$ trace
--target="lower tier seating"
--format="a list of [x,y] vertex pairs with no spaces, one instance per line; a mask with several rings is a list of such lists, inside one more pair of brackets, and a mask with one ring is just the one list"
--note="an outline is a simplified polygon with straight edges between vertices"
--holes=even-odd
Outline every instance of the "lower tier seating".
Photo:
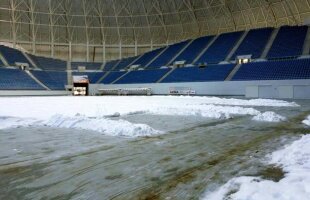
[[18,69],[14,69],[0,68],[0,89],[3,90],[45,90],[44,88],[35,81],[24,71]]
[[116,84],[125,84],[150,83],[156,83],[161,77],[167,73],[170,69],[160,69],[156,70],[143,70],[133,71],[127,74],[115,83]]
[[115,72],[110,72],[100,83],[106,84],[110,84],[126,73],[125,71],[117,71]]
[[51,71],[32,71],[32,74],[45,85],[49,88],[53,90],[63,90],[65,89],[65,85],[67,85],[67,72]]
[[204,68],[192,67],[178,68],[176,69],[163,80],[162,83],[183,82],[197,82],[218,81],[224,81],[226,77],[227,77],[234,67],[236,65],[232,64],[224,64],[222,65],[210,65]]
[[262,80],[277,80],[300,79],[310,79],[310,59],[298,59],[296,60],[273,61],[263,62],[259,62],[244,64],[241,67],[232,79],[234,81],[239,81]]

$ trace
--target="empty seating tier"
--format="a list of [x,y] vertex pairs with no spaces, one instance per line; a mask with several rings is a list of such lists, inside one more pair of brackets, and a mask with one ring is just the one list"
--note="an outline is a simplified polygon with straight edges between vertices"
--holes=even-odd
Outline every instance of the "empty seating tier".
[[261,62],[243,64],[241,67],[232,79],[234,81],[239,81],[262,80],[277,80],[300,79],[310,79],[310,59],[298,59],[296,60],[275,61]]
[[31,63],[28,60],[23,54],[21,51],[8,47],[1,45],[0,46],[0,50],[2,54],[7,61],[9,65],[13,66],[17,62],[23,63],[27,63],[30,67],[32,67]]
[[103,63],[95,62],[71,62],[71,69],[73,70],[77,70],[79,66],[83,66],[86,67],[86,70],[99,70],[101,68],[102,64]]
[[207,50],[198,60],[195,64],[206,63],[218,63],[225,60],[225,59],[230,52],[233,48],[234,46],[240,38],[243,32],[235,32],[231,33],[226,33],[219,36],[215,41]]
[[191,64],[197,57],[206,47],[209,43],[213,37],[214,36],[205,36],[207,37],[203,37],[196,39],[172,62],[179,61],[187,61],[184,63],[188,64]]
[[156,83],[161,77],[167,73],[170,69],[156,69],[154,70],[145,70],[131,71],[131,72],[127,74],[115,83],[116,84],[129,84],[148,83]]
[[87,75],[90,83],[94,84],[98,82],[101,77],[104,77],[102,76],[106,73],[104,72],[73,72],[72,75]]
[[160,49],[156,49],[152,51],[144,53],[141,57],[134,62],[133,65],[141,65],[141,67],[146,67],[146,65],[150,62],[164,50],[166,48],[158,48]]
[[45,85],[49,88],[53,90],[63,90],[65,89],[65,85],[67,85],[67,72],[51,71],[31,71],[33,75]]
[[245,55],[252,55],[252,57],[253,59],[260,58],[261,55],[270,37],[273,30],[273,28],[262,28],[264,29],[260,29],[250,30],[247,35],[242,42],[239,47],[236,51],[231,59],[233,60],[236,59],[236,56]]
[[110,72],[100,83],[106,84],[110,84],[126,73],[127,72],[121,71],[117,71],[119,72]]
[[0,68],[0,89],[3,90],[46,90],[36,82],[24,71],[18,69],[14,69]]
[[278,58],[289,57],[298,56],[302,54],[303,48],[304,43],[307,31],[307,26],[283,26],[285,27],[281,27],[275,39],[269,52],[268,53],[267,58]]
[[204,68],[192,67],[177,68],[162,81],[160,82],[164,83],[183,82],[197,82],[218,81],[224,81],[226,77],[227,77],[234,67],[234,65],[232,64],[224,64],[222,65],[211,65]]
[[129,67],[129,65],[133,63],[138,57],[136,55],[135,57],[125,58],[120,61],[116,66],[114,70],[119,70],[124,69],[128,67]]
[[61,70],[65,71],[67,68],[67,62],[62,60],[50,58],[44,57],[39,56],[29,55],[34,62],[36,63],[39,68],[46,70],[57,70],[57,71]]
[[118,60],[114,60],[106,62],[104,67],[104,71],[111,71],[118,62],[121,62]]
[[188,44],[189,40],[187,41],[186,41],[171,45],[160,55],[151,63],[149,64],[148,68],[160,68],[160,67],[168,65],[171,60]]

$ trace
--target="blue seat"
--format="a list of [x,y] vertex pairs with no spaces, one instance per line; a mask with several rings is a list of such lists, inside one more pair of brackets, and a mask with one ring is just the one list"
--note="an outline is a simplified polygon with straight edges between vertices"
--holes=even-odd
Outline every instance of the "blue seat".
[[240,38],[243,32],[235,32],[231,33],[227,33],[221,34],[207,50],[197,61],[196,64],[204,63],[215,64],[220,63],[218,62],[224,61],[227,56],[233,48],[234,46]]
[[65,85],[69,84],[67,82],[67,72],[57,71],[34,71],[36,70],[32,71],[32,74],[45,85],[49,88],[53,90],[65,90]]
[[243,64],[237,72],[232,79],[232,81],[239,81],[262,80],[279,80],[302,79],[310,79],[310,59],[296,59],[294,60],[275,61],[259,62],[254,63]]
[[173,60],[173,62],[178,61],[186,61],[186,64],[191,64],[197,57],[206,47],[207,46],[214,36],[208,36],[204,37],[201,37],[197,39],[196,39],[180,54],[177,58]]
[[15,62],[28,63],[30,67],[32,67],[31,63],[28,60],[23,54],[21,51],[8,47],[1,45],[0,46],[0,51],[6,60],[7,60],[8,64],[12,66],[15,65]]
[[71,69],[73,70],[77,70],[79,66],[85,66],[86,68],[86,70],[99,70],[101,68],[102,64],[103,63],[97,62],[71,62]]
[[67,70],[67,62],[59,59],[50,58],[38,56],[33,55],[29,54],[28,54],[31,58],[37,65],[40,68],[46,70],[64,71]]
[[235,60],[238,55],[252,55],[252,57],[253,59],[260,58],[267,43],[270,37],[273,30],[273,28],[261,28],[263,29],[258,29],[250,30],[245,38],[236,51],[232,57],[232,60]]
[[100,83],[106,84],[110,84],[118,78],[125,74],[127,72],[121,71],[117,71],[115,72],[110,72]]
[[21,70],[17,69],[12,69],[0,68],[0,89],[3,90],[45,90],[44,88],[31,78],[28,74]]
[[306,26],[283,26],[285,27],[281,27],[275,39],[269,52],[268,53],[267,58],[271,59],[272,58],[278,58],[289,57],[298,56],[302,54],[303,48],[304,43],[308,27]]
[[158,56],[158,54],[162,52],[165,48],[157,48],[159,49],[155,49],[155,50],[144,53],[141,57],[134,62],[133,65],[141,65],[142,67],[146,67],[146,65],[150,62],[157,56]]
[[219,81],[224,81],[234,67],[234,65],[232,64],[225,64],[221,65],[210,65],[204,68],[192,67],[177,68],[162,81],[162,83],[184,82],[198,82]]
[[160,68],[160,67],[168,65],[171,60],[175,56],[187,45],[190,40],[186,40],[188,41],[185,41],[171,45],[160,55],[151,63],[149,64],[148,68]]
[[119,70],[124,69],[128,67],[129,67],[129,65],[133,63],[138,57],[136,55],[135,57],[131,57],[122,59],[119,63],[118,62],[114,70],[116,71]]
[[104,67],[104,71],[111,71],[116,65],[119,61],[120,60],[111,60],[113,61],[109,61],[105,63]]
[[170,69],[156,69],[154,70],[145,70],[131,71],[131,72],[127,74],[115,83],[116,84],[128,84],[147,83],[156,83],[161,77],[167,73]]

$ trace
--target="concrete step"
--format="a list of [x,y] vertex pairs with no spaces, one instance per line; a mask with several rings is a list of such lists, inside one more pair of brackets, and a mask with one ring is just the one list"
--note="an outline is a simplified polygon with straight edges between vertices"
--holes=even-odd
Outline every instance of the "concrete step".
[[301,55],[309,55],[310,47],[310,27],[308,26],[307,34],[305,39],[303,49],[303,54]]
[[173,68],[170,70],[157,81],[156,83],[161,83],[162,79],[163,80],[173,72],[176,68]]
[[195,40],[190,40],[192,41],[189,41],[187,45],[185,45],[172,59],[165,65],[168,66],[170,65],[174,63],[171,63],[182,53],[186,50],[185,49]]
[[237,72],[240,68],[241,66],[241,64],[237,64],[226,78],[225,81],[231,81],[231,80],[233,77]]
[[50,91],[52,89],[49,88],[38,79],[28,70],[25,70],[26,73],[35,81],[40,85],[45,88],[45,89]]
[[272,33],[269,39],[263,52],[260,58],[263,59],[265,59],[267,56],[276,37],[277,36],[280,29],[281,28],[275,28]]
[[192,64],[196,63],[201,57],[210,47],[217,39],[219,36],[220,35],[217,35],[213,37],[213,38],[208,44],[201,52],[194,60]]
[[247,35],[249,31],[245,31],[241,37],[240,37],[238,41],[230,52],[225,59],[225,61],[227,61],[231,60],[232,57],[239,47],[244,40],[244,39]]

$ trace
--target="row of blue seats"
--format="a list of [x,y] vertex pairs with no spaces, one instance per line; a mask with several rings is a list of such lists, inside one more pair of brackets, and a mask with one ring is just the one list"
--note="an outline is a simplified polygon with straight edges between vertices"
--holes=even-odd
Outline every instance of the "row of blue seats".
[[100,70],[100,69],[102,65],[102,63],[98,62],[71,62],[71,69],[73,70],[77,70],[79,66],[87,67],[86,68],[86,70]]
[[35,63],[36,63],[39,68],[46,70],[60,70],[65,71],[67,68],[67,62],[59,59],[50,58],[28,54]]
[[0,68],[0,89],[3,90],[43,90],[45,89],[36,82],[24,71],[17,69]]
[[296,59],[294,60],[273,61],[261,62],[254,62],[246,64],[243,64],[237,72],[232,79],[232,81],[241,81],[264,80],[278,80],[301,79],[310,79],[310,59]]
[[30,67],[32,66],[30,62],[28,60],[23,54],[22,52],[16,49],[1,45],[0,46],[0,51],[1,53],[7,61],[9,65],[14,66],[16,62],[24,63],[28,63]]

